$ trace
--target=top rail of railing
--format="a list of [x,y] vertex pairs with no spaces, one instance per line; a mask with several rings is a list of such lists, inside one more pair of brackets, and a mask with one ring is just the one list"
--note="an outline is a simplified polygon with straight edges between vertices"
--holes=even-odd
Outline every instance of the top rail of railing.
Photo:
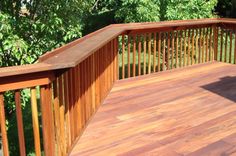
[[12,76],[22,75],[34,73],[45,72],[59,70],[74,67],[107,43],[122,34],[138,33],[149,30],[150,31],[166,31],[197,27],[202,26],[212,25],[219,26],[223,26],[227,27],[236,28],[236,19],[222,18],[212,18],[210,19],[181,20],[170,21],[156,22],[137,23],[119,24],[113,24],[96,31],[81,38],[63,46],[45,54],[39,58],[38,63],[35,64],[18,66],[0,68],[0,78]]

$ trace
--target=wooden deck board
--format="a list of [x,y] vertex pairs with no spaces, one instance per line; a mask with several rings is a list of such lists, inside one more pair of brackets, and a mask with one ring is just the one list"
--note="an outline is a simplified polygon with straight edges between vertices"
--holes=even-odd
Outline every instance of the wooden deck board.
[[236,155],[236,65],[214,62],[158,73],[122,80],[117,82],[108,96],[91,121],[80,139],[71,152],[71,156],[91,156],[118,155],[122,156],[145,155],[181,156],[182,155],[196,156],[201,155],[210,155],[214,156],[221,155]]

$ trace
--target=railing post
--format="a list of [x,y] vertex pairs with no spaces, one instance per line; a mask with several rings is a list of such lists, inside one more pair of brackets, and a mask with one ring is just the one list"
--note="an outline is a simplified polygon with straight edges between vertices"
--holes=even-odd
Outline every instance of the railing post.
[[15,92],[15,97],[16,109],[17,123],[18,135],[19,139],[20,151],[20,155],[22,156],[26,155],[25,144],[24,131],[23,126],[24,128],[23,123],[23,119],[21,107],[21,98],[20,91],[18,90],[16,91]]
[[213,28],[214,42],[214,60],[217,61],[218,55],[218,29],[216,25],[214,25]]
[[5,111],[4,106],[4,98],[3,93],[0,93],[0,120],[1,132],[2,136],[3,150],[3,155],[5,156],[9,156],[9,152],[8,141],[6,127]]
[[52,99],[52,94],[51,85],[43,85],[45,86],[41,86],[40,91],[41,103],[42,121],[43,134],[44,148],[45,156],[54,156],[55,154],[55,142],[54,123],[53,118]]

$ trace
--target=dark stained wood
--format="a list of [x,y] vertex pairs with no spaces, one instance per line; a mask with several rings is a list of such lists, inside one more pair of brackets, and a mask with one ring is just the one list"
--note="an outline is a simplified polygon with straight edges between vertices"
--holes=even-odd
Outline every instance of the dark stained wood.
[[118,81],[88,126],[80,139],[70,154],[71,156],[110,155],[156,155],[156,154],[165,156],[202,155],[229,155],[235,150],[236,136],[236,107],[235,103],[236,99],[236,83],[235,79],[236,75],[236,66],[224,63],[212,62],[169,71],[132,78],[125,80]]
[[15,97],[16,109],[17,125],[18,134],[19,142],[20,150],[20,154],[21,156],[25,156],[26,155],[25,144],[24,129],[22,112],[21,107],[21,95],[19,90],[15,91]]

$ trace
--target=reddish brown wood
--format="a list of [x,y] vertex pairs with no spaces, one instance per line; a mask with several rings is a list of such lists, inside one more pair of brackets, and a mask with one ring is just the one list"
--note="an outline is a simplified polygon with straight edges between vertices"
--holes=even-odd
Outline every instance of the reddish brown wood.
[[18,134],[19,142],[20,150],[20,154],[21,156],[25,156],[26,155],[25,144],[24,130],[23,126],[24,128],[23,123],[23,119],[21,107],[21,98],[20,91],[18,90],[16,91],[15,92],[15,97],[16,109],[17,125]]
[[0,93],[0,119],[1,123],[0,121],[1,130],[2,138],[3,152],[4,156],[9,156],[9,149],[8,140],[6,128],[6,120],[5,115],[4,102],[4,98],[3,93]]
[[161,57],[160,59],[161,55],[161,32],[159,32],[158,35],[158,71],[162,70],[161,69],[160,66],[161,68]]
[[144,43],[143,48],[144,48],[143,51],[144,49],[143,56],[143,65],[144,63],[143,69],[143,73],[145,76],[146,72],[146,56],[147,42],[147,36],[145,33],[143,36],[144,40],[143,45]]
[[133,35],[133,77],[137,76],[136,75],[136,35]]
[[191,45],[192,49],[191,60],[191,65],[195,64],[194,60],[195,62],[195,47],[194,42],[195,44],[194,40],[195,36],[195,29],[192,29],[192,47]]
[[223,61],[223,41],[224,31],[222,28],[221,30],[220,33],[221,31],[220,36],[221,34],[220,43],[220,61]]
[[229,49],[230,47],[229,52],[229,63],[233,62],[232,61],[232,42],[233,38],[232,35],[232,31],[230,31],[230,45]]
[[130,41],[131,39],[130,38],[132,37],[128,36],[128,57],[127,55],[128,63],[128,79],[130,76],[130,51],[131,45]]
[[166,69],[166,33],[163,33],[163,50],[162,48],[163,52],[162,55],[163,53],[162,66],[162,70],[165,71]]
[[34,138],[35,152],[36,156],[41,156],[41,151],[40,138],[39,127],[38,114],[37,101],[37,97],[36,88],[34,87],[35,88],[31,88],[31,99],[32,115],[32,120],[33,126]]
[[124,63],[125,55],[125,48],[124,35],[122,35],[122,79],[126,78],[125,77],[125,61]]
[[227,62],[227,57],[228,57],[227,53],[228,47],[227,49],[228,43],[228,32],[226,29],[225,34],[225,45],[224,43],[225,46],[224,51],[225,49],[224,58],[224,62]]
[[152,73],[151,72],[151,49],[152,51],[151,47],[152,35],[150,32],[148,35],[148,74]]
[[156,38],[157,34],[155,32],[154,34],[154,39],[153,37],[154,42],[153,45],[154,43],[154,47],[153,51],[154,49],[153,58],[153,72],[156,72],[156,49],[157,51],[156,47],[157,41],[156,43]]
[[168,34],[167,41],[168,39],[167,44],[167,57],[166,61],[167,65],[166,64],[168,71],[170,68],[170,60],[169,62],[170,58],[170,38],[171,40],[170,36],[171,38],[170,34],[171,35],[169,31]]
[[180,67],[182,67],[183,61],[182,55],[183,56],[182,54],[184,53],[182,52],[183,50],[182,40],[183,36],[183,32],[181,29],[180,34]]
[[179,48],[178,43],[179,45],[178,41],[179,43],[179,31],[177,31],[176,34],[176,49],[175,47],[176,51],[176,56],[175,58],[176,68],[180,67],[179,66],[179,60],[178,62],[179,58]]
[[187,52],[186,43],[187,45],[186,41],[187,35],[187,30],[185,30],[184,35],[184,60],[183,65],[185,68],[186,64],[187,61],[186,60],[186,50]]
[[215,25],[213,28],[213,33],[214,39],[213,43],[214,41],[213,45],[214,43],[214,60],[217,60],[218,58],[218,29]]
[[[234,64],[236,64],[236,47],[235,45],[234,48]],[[236,37],[236,31],[234,31],[234,33],[235,39]],[[235,44],[236,46],[236,39],[235,40]]]
[[141,47],[142,49],[141,44],[141,35],[139,35],[138,42],[138,75],[141,75]]
[[174,31],[171,33],[172,37],[172,42],[171,47],[172,45],[172,49],[171,53],[172,51],[171,56],[171,69],[175,68],[174,67],[174,52],[175,54],[174,46],[175,40],[174,42],[175,36],[175,32]]
[[40,86],[40,97],[41,103],[42,121],[43,133],[44,151],[46,156],[50,156],[55,155],[55,142],[54,123],[53,118],[52,99],[51,100],[52,96],[51,87],[50,85]]

